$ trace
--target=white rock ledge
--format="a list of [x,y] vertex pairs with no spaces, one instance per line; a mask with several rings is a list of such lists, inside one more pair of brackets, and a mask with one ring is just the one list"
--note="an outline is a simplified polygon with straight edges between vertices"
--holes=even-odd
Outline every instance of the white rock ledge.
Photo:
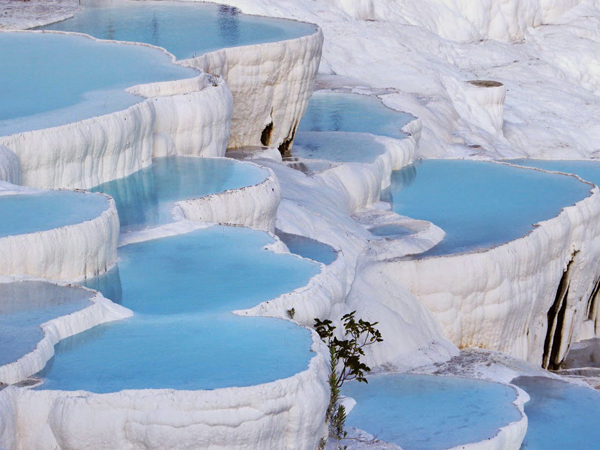
[[77,289],[96,294],[90,299],[91,305],[79,311],[54,319],[39,325],[43,332],[43,337],[32,352],[28,353],[16,361],[5,365],[0,366],[0,383],[13,384],[23,380],[43,369],[46,364],[54,355],[54,345],[61,340],[89,329],[97,325],[126,318],[133,315],[132,311],[114,303],[104,297],[99,293],[86,288],[62,284],[72,289]]
[[[24,185],[45,188],[86,188],[126,176],[151,164],[153,155],[159,156],[172,155],[223,156],[227,145],[233,102],[231,93],[223,81],[202,72],[195,78],[149,84],[131,87],[128,92],[148,98],[124,110],[56,127],[31,131],[0,137],[0,143],[18,156],[21,166],[21,180]],[[164,49],[144,44],[99,40],[83,34],[45,31],[23,31],[29,33],[57,33],[81,36],[98,41],[152,47],[168,54]]]
[[0,238],[0,275],[27,275],[59,280],[67,280],[93,277],[108,271],[117,262],[117,244],[120,230],[118,214],[114,200],[110,197],[103,194],[94,194],[83,192],[77,195],[101,195],[107,198],[107,209],[94,219],[75,224],[49,230]]
[[[184,200],[176,202],[175,207],[177,211],[175,214],[191,221],[227,225],[243,226],[270,232],[274,232],[277,211],[281,198],[281,189],[278,181],[273,171],[267,168],[263,168],[268,174],[267,178],[262,182],[256,185],[226,191],[195,199]],[[239,162],[239,164],[255,164],[247,162]]]
[[[222,49],[189,59],[180,61],[181,65],[197,68],[214,75],[223,76],[232,92],[235,105],[232,118],[231,133],[228,147],[261,146],[279,147],[283,151],[292,143],[297,127],[307,107],[309,99],[313,91],[322,53],[323,37],[321,29],[315,25],[315,33],[299,38],[270,43]],[[272,129],[268,131],[270,124]]]

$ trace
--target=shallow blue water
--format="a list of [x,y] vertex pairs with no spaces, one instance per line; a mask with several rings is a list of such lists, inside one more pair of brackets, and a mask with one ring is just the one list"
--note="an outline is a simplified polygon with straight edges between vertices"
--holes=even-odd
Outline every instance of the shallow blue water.
[[493,163],[458,160],[425,160],[413,167],[400,170],[392,175],[391,193],[393,200],[393,210],[399,214],[432,222],[446,231],[446,236],[442,242],[422,256],[443,255],[488,248],[522,237],[532,230],[535,223],[557,216],[563,207],[570,206],[588,196],[590,187],[571,177],[515,168]]
[[405,227],[400,225],[390,224],[383,225],[369,228],[369,232],[375,236],[387,238],[392,239],[399,239],[407,236],[413,234],[413,231]]
[[530,401],[525,404],[525,412],[528,417],[529,423],[527,433],[522,448],[524,450],[563,450],[567,449],[588,450],[595,450],[599,448],[600,442],[600,393],[596,391],[561,381],[540,377],[519,377],[510,382],[525,390],[531,397]]
[[58,286],[48,283],[36,281],[24,281],[22,282],[0,283],[0,365],[8,364],[17,360],[34,349],[43,336],[40,325],[52,319],[76,312],[90,305],[90,299],[94,294],[75,288]]
[[395,138],[401,138],[406,136],[400,129],[415,118],[409,114],[396,111],[386,107],[378,97],[353,94],[333,93],[322,93],[318,92],[313,94],[309,102],[308,108],[299,126],[298,131],[333,131],[362,132]]
[[354,398],[358,403],[349,414],[346,422],[348,426],[364,430],[381,440],[397,444],[406,450],[441,450],[464,444],[482,441],[495,435],[499,428],[521,419],[520,413],[512,403],[516,398],[515,390],[507,386],[476,380],[458,378],[394,374],[370,377],[368,384],[352,382],[343,387],[343,395]]
[[134,388],[213,389],[222,387],[255,385],[290,376],[305,370],[311,357],[311,337],[308,331],[289,322],[273,319],[236,317],[230,311],[251,307],[303,286],[320,271],[317,264],[284,254],[275,254],[261,248],[273,240],[266,234],[242,228],[214,227],[187,234],[120,247],[119,273],[111,282],[120,282],[121,304],[135,311],[134,317],[120,322],[101,326],[60,342],[56,347],[56,357],[39,376],[46,378],[43,389],[85,390],[102,393]]
[[372,136],[360,133],[326,132],[299,132],[296,136],[292,150],[292,156],[307,159],[320,159],[335,162],[348,162],[371,163],[376,159],[376,157],[385,153],[385,145],[376,142]]
[[337,258],[337,253],[331,246],[300,235],[290,234],[279,231],[277,235],[281,240],[287,246],[291,253],[328,265],[334,262]]
[[527,159],[507,160],[512,164],[538,168],[551,171],[555,171],[575,174],[587,181],[600,185],[600,161],[594,161],[560,160],[556,161]]
[[315,32],[315,26],[298,22],[239,14],[239,10],[228,6],[178,2],[153,2],[123,1],[117,4],[94,7],[86,7],[72,19],[42,27],[47,29],[85,33],[101,39],[141,42],[163,47],[181,60],[222,48],[279,41],[301,37]]
[[0,238],[13,235],[18,235],[53,229],[79,223],[97,218],[108,208],[108,199],[100,195],[93,195],[70,191],[46,191],[41,193],[31,194],[21,194],[0,196]]
[[180,157],[154,158],[152,166],[141,170],[127,177],[100,185],[90,190],[108,194],[114,198],[118,209],[122,233],[144,227],[167,223],[172,221],[171,211],[176,201],[201,197],[231,189],[236,189],[260,183],[269,175],[266,170],[250,164],[244,164],[234,160],[223,159]]
[[140,97],[126,93],[124,89],[138,84],[187,78],[198,75],[195,71],[173,64],[170,57],[160,50],[139,46],[97,42],[85,37],[46,33],[16,33],[0,33],[0,52],[2,59],[0,66],[0,136],[31,130],[56,126],[124,109],[140,101]]

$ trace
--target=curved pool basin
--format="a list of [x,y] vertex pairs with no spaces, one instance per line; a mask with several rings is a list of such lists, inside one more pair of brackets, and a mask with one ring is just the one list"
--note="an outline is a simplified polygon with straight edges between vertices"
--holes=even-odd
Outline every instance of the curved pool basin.
[[527,434],[523,443],[522,450],[562,450],[567,449],[590,450],[597,449],[600,442],[600,428],[597,421],[600,416],[600,393],[592,389],[553,379],[541,377],[518,377],[510,382],[526,391],[530,397],[530,401],[525,404],[525,412],[529,420]]
[[76,224],[95,219],[108,209],[109,200],[106,196],[65,190],[63,191],[47,191],[29,194],[22,194],[0,195],[0,238],[44,231]]
[[196,71],[173,64],[170,56],[160,50],[144,46],[99,42],[84,36],[71,36],[55,33],[5,32],[0,34],[0,51],[3,60],[0,66],[1,91],[0,114],[0,136],[57,126],[125,109],[143,99],[126,92],[126,88],[140,84],[189,78],[199,75]]
[[311,98],[306,112],[299,125],[298,131],[313,131],[317,132],[330,131],[359,132],[395,138],[403,138],[407,136],[400,130],[415,118],[412,115],[387,108],[378,97],[354,94],[325,92],[315,92]]
[[268,176],[268,171],[255,165],[223,158],[164,157],[154,159],[151,166],[136,172],[127,177],[102,184],[91,189],[91,191],[106,193],[115,199],[121,225],[121,231],[125,232],[171,222],[173,205],[176,201],[202,197],[228,190],[237,189],[262,183]]
[[368,384],[353,382],[346,384],[342,390],[343,395],[353,398],[357,403],[349,414],[346,422],[347,426],[358,428],[365,431],[383,441],[396,444],[407,450],[443,450],[470,443],[480,442],[495,436],[500,428],[521,419],[521,414],[513,403],[517,397],[516,391],[509,386],[472,379],[400,374],[369,376]]
[[306,237],[294,234],[290,234],[279,231],[275,231],[277,235],[283,243],[287,246],[291,253],[298,255],[304,258],[311,259],[326,265],[333,263],[337,258],[337,253],[334,248],[328,245]]
[[0,283],[0,366],[14,362],[34,350],[37,345],[43,337],[41,325],[53,319],[70,314],[90,306],[95,293],[74,287],[60,286],[41,281],[15,281],[7,283]]
[[186,234],[128,245],[120,249],[119,276],[113,278],[120,286],[121,304],[134,311],[134,317],[116,323],[100,326],[62,341],[56,347],[56,356],[39,375],[45,379],[41,389],[82,390],[100,393],[115,392],[124,389],[168,388],[177,389],[212,389],[226,387],[256,385],[291,376],[306,369],[312,356],[310,332],[290,322],[274,319],[235,316],[230,311],[249,308],[305,285],[320,270],[317,264],[285,254],[276,254],[262,248],[274,241],[268,234],[243,228],[213,227]]
[[444,240],[432,249],[418,257],[441,255],[486,249],[523,237],[533,229],[536,223],[556,217],[564,207],[570,206],[589,196],[590,186],[572,177],[516,168],[500,164],[461,160],[426,160],[393,173],[390,191],[393,203],[393,209],[396,213],[416,219],[427,220],[442,228],[446,233]]
[[274,42],[297,38],[314,33],[316,29],[315,25],[287,20],[245,15],[237,9],[230,6],[170,1],[145,2],[124,0],[96,6],[92,5],[85,7],[71,19],[45,26],[41,29],[86,33],[100,39],[140,42],[162,47],[180,59],[185,59],[223,48]]
[[292,157],[296,157],[304,159],[314,159],[345,163],[351,162],[364,163],[372,163],[379,156],[385,153],[386,149],[385,145],[377,142],[373,136],[365,133],[325,132],[298,132],[295,139],[291,153]]

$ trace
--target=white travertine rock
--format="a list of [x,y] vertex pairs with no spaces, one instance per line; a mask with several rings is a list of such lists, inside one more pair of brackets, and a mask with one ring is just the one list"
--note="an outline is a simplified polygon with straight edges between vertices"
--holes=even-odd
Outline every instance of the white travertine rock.
[[18,389],[11,386],[6,387],[3,389],[0,385],[0,449],[7,450],[14,450],[19,449],[17,429],[17,417],[18,405],[17,401],[18,393]]
[[[243,226],[265,231],[274,232],[277,210],[281,200],[281,190],[278,180],[272,170],[268,169],[268,177],[262,182],[256,185],[226,191],[195,199],[184,200],[176,202],[175,207],[178,210],[176,214],[187,220],[198,222]],[[241,162],[239,164],[253,164]]]
[[[233,148],[247,146],[266,146],[287,148],[293,139],[299,122],[305,111],[315,84],[315,78],[319,67],[323,42],[323,34],[317,26],[315,33],[300,38],[271,43],[223,49],[194,58],[180,61],[181,65],[197,68],[211,74],[222,76],[226,81],[233,94],[234,106],[231,128],[231,134],[228,147]],[[266,131],[271,124],[272,131]]]
[[[97,293],[90,300],[92,304],[81,310],[49,321],[39,325],[43,333],[43,338],[36,346],[34,350],[12,363],[0,366],[0,383],[13,384],[21,381],[43,369],[46,364],[54,355],[54,346],[61,340],[92,328],[97,325],[133,316],[133,312],[104,298],[101,294]],[[77,287],[77,289],[94,292],[85,288]]]
[[10,150],[4,146],[0,145],[0,181],[7,182],[13,184],[21,184],[21,172],[20,163],[18,157]]
[[446,39],[465,41],[480,39],[495,39],[507,41],[523,38],[528,28],[540,25],[559,16],[582,1],[580,0],[483,0],[475,2],[469,0],[441,1],[427,1],[416,3],[406,0],[328,0],[333,4],[339,7],[354,17],[363,20],[399,21],[404,24],[415,25],[426,29]]
[[[108,271],[117,262],[117,244],[120,230],[118,214],[114,200],[110,197],[99,194],[82,193],[78,195],[102,195],[107,198],[107,209],[94,219],[49,230],[0,238],[0,275],[27,275],[60,280],[67,280],[93,277]],[[0,194],[9,190],[0,189]]]
[[504,120],[504,103],[506,96],[506,88],[502,83],[486,80],[473,80],[466,82],[462,82],[448,83],[446,87],[449,93],[452,97],[454,107],[464,120],[468,122],[498,138],[502,138],[502,131]]

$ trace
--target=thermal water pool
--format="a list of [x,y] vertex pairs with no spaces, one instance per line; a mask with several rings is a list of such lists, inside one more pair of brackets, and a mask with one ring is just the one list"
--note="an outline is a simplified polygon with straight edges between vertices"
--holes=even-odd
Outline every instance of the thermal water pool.
[[268,171],[255,165],[222,158],[165,157],[153,159],[153,165],[136,172],[129,176],[97,186],[90,190],[108,194],[115,199],[123,233],[145,227],[171,222],[173,205],[177,201],[201,197],[233,189],[259,184],[268,177]]
[[315,92],[311,98],[306,112],[298,127],[298,132],[311,131],[319,132],[328,131],[338,131],[368,133],[395,138],[402,138],[406,136],[401,129],[415,118],[410,114],[396,111],[386,107],[379,98],[372,96],[345,93]]
[[230,6],[168,1],[148,2],[150,1],[121,1],[97,5],[91,4],[85,7],[71,19],[45,26],[41,29],[86,33],[100,39],[140,42],[162,47],[180,59],[185,59],[223,48],[274,42],[297,38],[312,34],[317,30],[314,25],[294,21],[247,15],[241,14],[239,10]]
[[100,195],[64,190],[66,191],[46,191],[37,193],[23,194],[0,195],[0,238],[11,236],[44,231],[76,224],[95,219],[108,209],[109,201],[107,197]]
[[218,226],[180,235],[128,245],[119,249],[118,277],[113,277],[113,282],[120,282],[121,304],[135,312],[133,318],[100,326],[62,341],[56,347],[56,355],[39,376],[45,379],[41,389],[84,390],[100,393],[113,392],[125,389],[166,388],[179,389],[212,389],[224,387],[256,385],[291,376],[306,369],[313,354],[310,350],[312,341],[310,332],[290,322],[274,319],[235,316],[230,311],[249,308],[305,285],[319,270],[318,264],[286,254],[276,254],[262,248],[274,241],[268,234],[243,228]]
[[91,305],[91,299],[95,294],[89,291],[75,287],[60,286],[40,281],[16,281],[7,283],[0,283],[0,366],[14,362],[33,350],[43,337],[41,325],[51,320],[83,309]]
[[329,161],[346,163],[350,162],[367,163],[372,163],[379,156],[385,153],[386,149],[385,145],[376,141],[376,139],[371,135],[364,133],[328,132],[298,132],[291,152],[292,156],[304,159],[317,159]]
[[334,262],[337,258],[337,253],[331,246],[303,236],[276,231],[276,233],[283,243],[287,246],[291,253],[328,265]]
[[591,186],[581,182],[572,177],[516,168],[501,164],[460,160],[426,160],[393,173],[390,191],[395,212],[416,219],[427,220],[442,228],[446,233],[444,240],[434,248],[420,256],[444,255],[489,248],[523,237],[534,228],[534,224],[557,216],[563,208],[572,205],[588,196]]
[[562,450],[566,449],[593,450],[598,448],[600,441],[600,429],[598,425],[600,416],[600,393],[592,389],[579,386],[559,380],[541,377],[518,377],[510,382],[526,391],[531,397],[530,401],[525,404],[525,412],[529,421],[527,433],[521,449],[526,450]]
[[83,36],[71,36],[53,33],[3,32],[0,36],[0,52],[2,59],[0,66],[0,98],[0,136],[61,125],[125,109],[143,99],[125,92],[126,88],[139,84],[188,78],[198,75],[196,71],[173,64],[170,56],[159,50],[142,46],[100,42]]
[[357,404],[348,415],[346,426],[359,428],[383,441],[397,444],[405,450],[442,450],[457,446],[486,440],[496,435],[500,428],[521,419],[521,414],[513,403],[517,397],[516,391],[509,386],[472,379],[400,374],[369,376],[368,384],[353,382],[345,384],[342,394],[356,400]]

